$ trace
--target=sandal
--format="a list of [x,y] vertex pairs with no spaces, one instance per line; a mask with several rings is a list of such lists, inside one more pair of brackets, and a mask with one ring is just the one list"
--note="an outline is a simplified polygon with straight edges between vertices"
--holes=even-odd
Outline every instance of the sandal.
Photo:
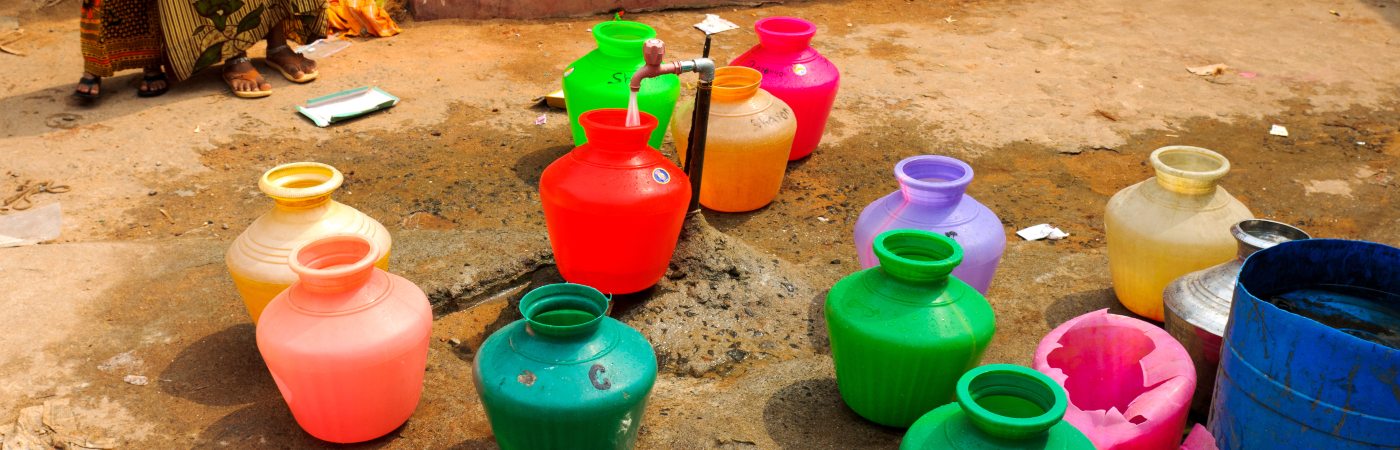
[[273,59],[272,55],[283,52],[296,53],[291,51],[289,47],[285,45],[281,45],[268,51],[265,61],[268,65],[279,72],[288,80],[297,83],[306,83],[314,80],[318,78],[319,72],[314,70],[309,72],[304,71],[300,77],[293,76],[293,71],[282,65]]
[[165,73],[158,69],[155,71],[143,71],[143,76],[142,81],[149,87],[152,83],[161,82],[165,85],[159,89],[147,90],[138,89],[137,93],[138,97],[154,97],[159,96],[169,91],[170,83]]
[[235,64],[246,63],[251,64],[251,60],[245,56],[230,59],[225,62],[226,67],[222,73],[222,77],[234,95],[241,98],[262,98],[272,95],[272,89],[249,91],[240,91],[233,88],[233,81],[239,80],[252,82],[258,86],[267,84],[265,78],[255,71],[244,72],[239,74],[233,74],[226,68]]
[[[80,78],[79,85],[88,87],[89,91],[87,92],[83,92],[75,89],[73,93],[73,97],[86,101],[92,101],[97,99],[100,95],[101,81],[100,77],[85,74]],[[99,89],[98,93],[93,93],[92,90],[95,87]]]

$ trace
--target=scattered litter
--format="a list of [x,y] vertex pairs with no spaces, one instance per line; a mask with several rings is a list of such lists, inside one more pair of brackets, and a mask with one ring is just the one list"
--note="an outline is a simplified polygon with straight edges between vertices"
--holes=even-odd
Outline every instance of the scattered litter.
[[143,386],[148,385],[149,382],[148,377],[139,375],[126,375],[122,380],[127,383],[138,386]]
[[1045,239],[1055,240],[1059,240],[1069,236],[1069,234],[1059,229],[1048,224],[1039,224],[1019,230],[1016,234],[1020,237],[1028,241],[1033,241]]
[[547,114],[540,114],[534,121],[535,126],[536,125],[543,125],[547,123]]
[[1338,11],[1334,10],[1329,10],[1329,13],[1332,15],[1340,17],[1340,13]]
[[181,197],[192,197],[196,195],[196,192],[192,190],[181,189],[173,192],[178,196]]
[[0,51],[18,56],[26,56],[26,53],[12,47],[8,47],[8,45],[17,41],[24,36],[24,30],[20,28],[18,18],[11,16],[0,16]]
[[542,103],[549,107],[563,110],[566,109],[565,97],[562,88],[546,95],[534,98],[531,104],[538,105]]
[[1251,72],[1243,71],[1238,73],[1239,76],[1245,78],[1250,79],[1255,78],[1259,75],[1255,72]]
[[297,110],[309,119],[319,127],[326,127],[331,124],[358,117],[397,105],[400,99],[376,87],[362,87],[339,92],[309,100],[305,106],[297,106]]
[[1286,127],[1277,124],[1273,124],[1269,132],[1270,135],[1285,137],[1289,137],[1289,133]]
[[709,35],[711,35],[739,28],[739,26],[714,14],[706,14],[703,21],[694,25],[694,27]]
[[168,223],[174,224],[175,222],[170,214],[163,208],[158,208],[158,211],[170,222]]
[[1217,76],[1223,74],[1229,67],[1224,64],[1213,64],[1209,65],[1194,67],[1187,67],[1188,71],[1196,75],[1203,76]]
[[140,366],[144,362],[140,358],[135,356],[132,351],[128,351],[115,355],[97,366],[98,369],[105,372],[112,372],[121,369],[128,369]]
[[955,20],[952,16],[949,16],[943,19],[946,23],[952,23],[956,22],[956,18]]
[[300,47],[294,51],[309,59],[316,60],[323,59],[349,47],[352,41],[342,39],[328,38],[322,38]]
[[1111,121],[1116,122],[1120,119],[1115,115],[1100,109],[1095,109],[1095,113],[1102,117],[1103,117]]
[[10,209],[18,211],[25,210],[31,208],[34,204],[32,196],[42,193],[48,193],[59,194],[71,191],[71,187],[64,185],[57,185],[52,181],[45,181],[34,183],[33,180],[27,180],[15,189],[16,193],[0,201],[0,211],[5,211]]
[[1366,144],[1366,142],[1362,141],[1358,141],[1357,140],[1356,145],[1361,146],[1365,146]]
[[56,202],[32,210],[0,215],[0,248],[30,245],[55,239],[59,236],[62,226],[62,216],[60,204]]
[[193,131],[193,133],[197,133],[195,134],[201,133],[201,128],[200,126],[196,126],[196,127]]
[[112,449],[117,447],[117,441],[112,438],[94,438],[80,435],[95,429],[80,423],[80,416],[69,403],[69,399],[49,399],[41,406],[32,406],[21,409],[15,423],[0,426],[0,445],[7,449],[29,449],[52,448],[83,449]]
[[830,220],[830,219],[823,216],[818,216],[817,219],[818,220],[822,222],[829,222]]

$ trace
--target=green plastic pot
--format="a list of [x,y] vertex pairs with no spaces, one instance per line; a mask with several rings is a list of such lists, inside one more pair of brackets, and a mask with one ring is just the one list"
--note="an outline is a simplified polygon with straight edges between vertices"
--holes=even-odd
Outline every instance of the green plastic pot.
[[523,317],[489,336],[476,355],[474,381],[499,446],[504,449],[632,449],[643,417],[646,399],[657,377],[657,365],[652,346],[638,331],[606,315],[609,301],[602,293],[588,286],[567,283],[548,285],[531,291],[521,299],[519,307]]
[[[583,112],[604,108],[627,108],[630,94],[629,84],[633,73],[644,64],[642,48],[645,41],[656,37],[655,29],[638,22],[616,20],[596,24],[591,30],[598,47],[570,64],[563,73],[563,89],[575,147],[588,141],[578,119]],[[639,109],[656,117],[659,123],[647,142],[652,148],[660,148],[679,95],[679,78],[673,73],[643,80],[638,96]]]
[[949,274],[962,261],[962,250],[955,241],[940,234],[920,230],[896,229],[879,234],[872,244],[880,265],[851,274],[835,284],[828,295],[825,311],[838,387],[845,404],[864,418],[890,427],[907,427],[925,413],[952,400],[958,377],[978,364],[995,331],[994,312],[988,303],[974,288]]
[[981,450],[986,449],[1035,449],[1094,450],[1094,445],[1086,436],[1067,422],[1062,421],[1068,402],[1065,391],[1049,377],[1027,367],[1005,364],[993,364],[972,369],[960,378],[955,389],[956,401],[927,413],[911,426],[901,443],[900,450],[947,449]]

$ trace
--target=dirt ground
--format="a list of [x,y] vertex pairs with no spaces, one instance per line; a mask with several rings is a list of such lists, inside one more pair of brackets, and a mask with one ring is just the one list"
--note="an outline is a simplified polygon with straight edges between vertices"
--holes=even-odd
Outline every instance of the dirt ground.
[[[1118,307],[1111,295],[1102,229],[1104,204],[1115,191],[1152,175],[1146,155],[1162,145],[1187,144],[1216,149],[1231,159],[1233,170],[1222,184],[1261,217],[1297,224],[1315,236],[1364,239],[1400,246],[1400,86],[1400,2],[1392,0],[1216,1],[821,1],[628,15],[658,28],[674,59],[694,57],[701,39],[689,25],[714,12],[746,28],[717,37],[713,57],[724,63],[755,43],[751,23],[764,16],[797,15],[819,23],[815,46],[842,68],[843,81],[826,137],[813,158],[793,163],[774,204],[747,214],[705,213],[706,223],[687,228],[668,277],[649,292],[618,299],[613,314],[649,335],[663,367],[642,428],[640,448],[894,448],[902,432],[866,423],[843,406],[836,391],[821,310],[827,287],[856,268],[851,228],[863,205],[897,188],[890,169],[902,157],[929,152],[963,158],[977,171],[969,193],[999,214],[1010,242],[988,298],[997,312],[998,333],[983,362],[1029,363],[1035,343],[1052,327],[1085,311]],[[80,73],[75,1],[14,0],[0,5],[0,16],[18,16],[26,36],[10,46],[28,56],[0,55],[0,191],[29,179],[50,179],[73,186],[72,192],[36,198],[64,208],[63,235],[54,243],[0,250],[0,414],[5,424],[44,404],[71,411],[69,434],[135,448],[325,446],[297,428],[259,358],[251,326],[221,260],[233,237],[270,206],[255,186],[261,172],[276,164],[310,159],[335,165],[347,175],[337,198],[379,219],[394,235],[392,269],[428,290],[437,313],[423,400],[411,421],[390,435],[360,448],[496,448],[470,379],[473,350],[490,331],[513,319],[509,303],[531,286],[556,281],[536,189],[542,168],[571,148],[565,113],[531,105],[531,98],[555,90],[563,66],[593,47],[586,30],[602,17],[552,20],[406,23],[400,36],[362,41],[322,62],[322,79],[304,86],[273,78],[274,96],[256,102],[232,98],[212,73],[202,74],[156,99],[136,99],[134,73],[107,80],[100,105],[75,107],[67,99]],[[321,130],[294,113],[293,106],[315,96],[371,84],[402,97],[401,105],[376,115]],[[1063,241],[1021,242],[1014,230],[1048,222],[1072,234]],[[1185,67],[1216,63],[1232,67],[1220,77],[1193,76]],[[1290,137],[1268,135],[1272,123],[1287,126]],[[146,386],[123,382],[127,374],[149,377]]]

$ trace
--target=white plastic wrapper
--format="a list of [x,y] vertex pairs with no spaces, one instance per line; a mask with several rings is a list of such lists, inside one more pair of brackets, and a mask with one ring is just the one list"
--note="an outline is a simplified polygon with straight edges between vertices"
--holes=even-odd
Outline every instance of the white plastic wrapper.
[[739,26],[714,14],[706,14],[705,20],[694,25],[695,28],[699,29],[708,35],[711,35],[730,30],[738,29]]
[[11,212],[0,216],[0,248],[35,244],[55,239],[60,235],[62,224],[62,215],[59,203],[51,203],[44,206],[28,210]]

